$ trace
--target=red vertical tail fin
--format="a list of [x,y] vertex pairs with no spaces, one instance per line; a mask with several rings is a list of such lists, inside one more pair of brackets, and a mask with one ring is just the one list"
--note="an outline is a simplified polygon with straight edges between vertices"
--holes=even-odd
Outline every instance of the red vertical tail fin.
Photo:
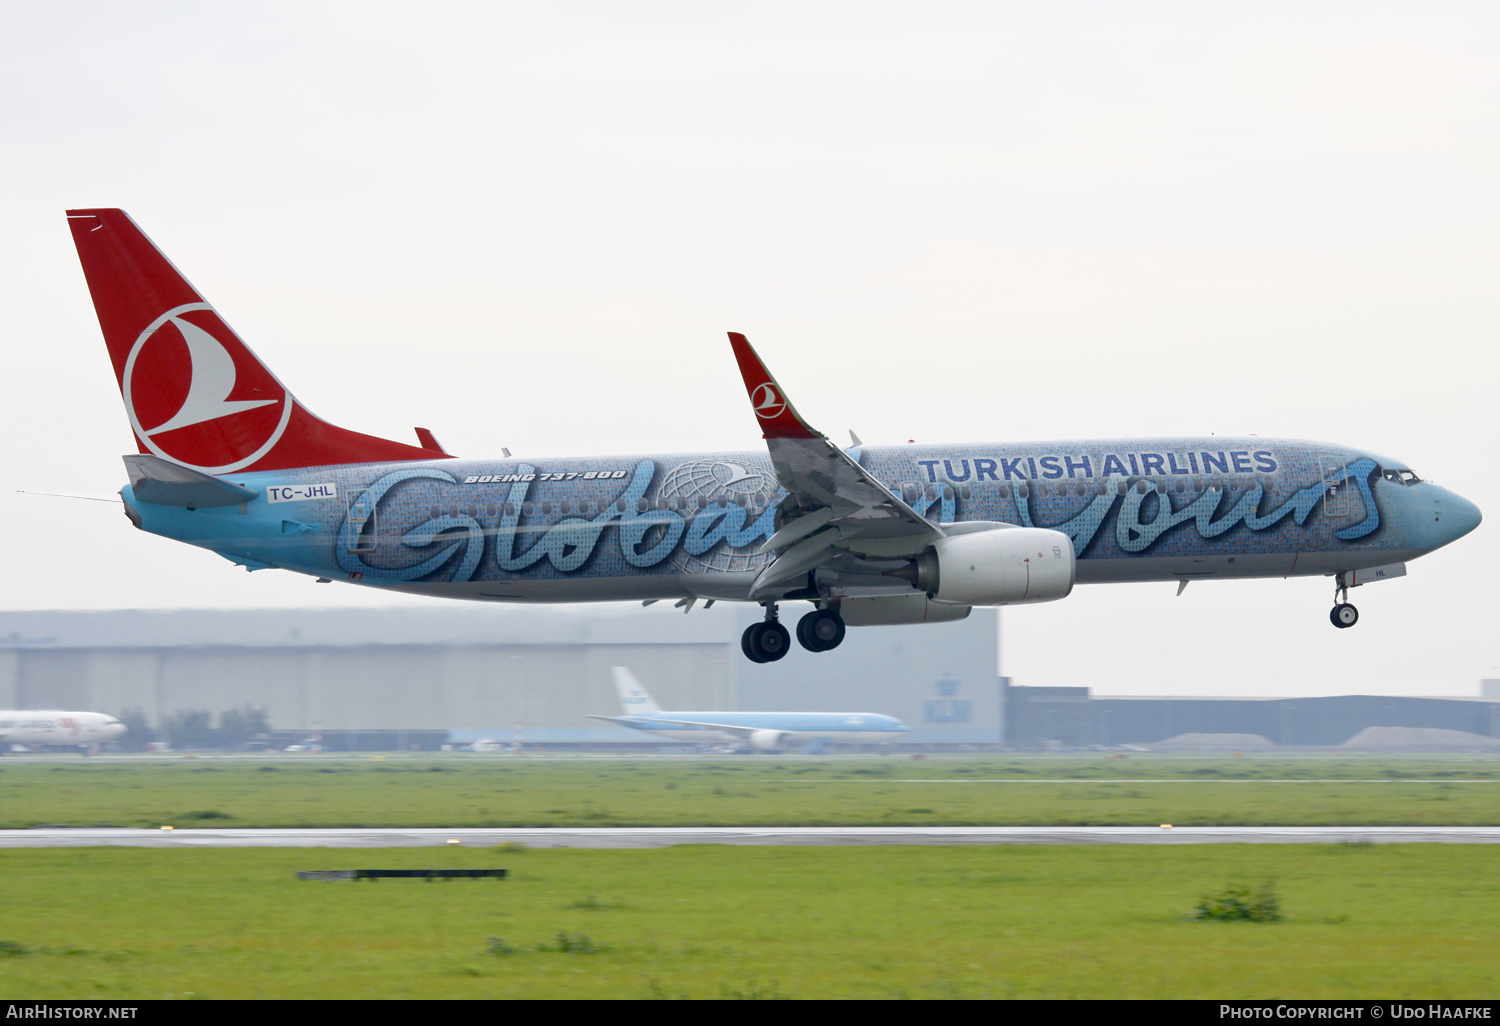
[[320,465],[443,458],[444,454],[340,428],[316,417],[299,402],[121,209],[78,209],[66,213],[139,450],[209,473],[284,469]]

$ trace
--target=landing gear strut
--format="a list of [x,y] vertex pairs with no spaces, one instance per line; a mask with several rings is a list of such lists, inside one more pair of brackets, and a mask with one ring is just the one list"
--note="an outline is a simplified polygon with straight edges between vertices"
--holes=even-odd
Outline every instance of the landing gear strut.
[[807,650],[813,652],[823,652],[837,647],[844,639],[846,628],[843,620],[836,610],[829,608],[820,608],[808,613],[799,620],[796,631],[798,641]]
[[1348,589],[1343,579],[1343,575],[1336,576],[1335,604],[1330,613],[1330,620],[1335,627],[1342,629],[1351,627],[1357,623],[1359,616],[1357,608],[1347,601]]
[[756,663],[765,663],[781,659],[790,648],[790,632],[779,623],[776,604],[772,602],[765,603],[766,619],[746,629],[742,637],[742,650],[747,658]]

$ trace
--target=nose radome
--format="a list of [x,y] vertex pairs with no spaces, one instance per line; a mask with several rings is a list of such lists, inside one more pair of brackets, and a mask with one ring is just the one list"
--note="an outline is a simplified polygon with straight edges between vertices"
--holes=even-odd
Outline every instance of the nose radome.
[[1474,530],[1482,520],[1482,515],[1477,506],[1465,498],[1445,489],[1438,500],[1437,505],[1438,523],[1442,526],[1445,539],[1450,542],[1464,536]]

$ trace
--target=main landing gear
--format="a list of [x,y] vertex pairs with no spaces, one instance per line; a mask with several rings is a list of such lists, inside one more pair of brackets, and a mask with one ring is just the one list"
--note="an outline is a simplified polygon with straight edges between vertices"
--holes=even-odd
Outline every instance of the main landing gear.
[[1335,627],[1342,629],[1352,627],[1358,622],[1359,614],[1357,608],[1347,601],[1348,590],[1341,575],[1336,578],[1335,603],[1330,613],[1330,620]]
[[[742,650],[747,658],[756,663],[772,662],[781,659],[790,647],[790,632],[779,622],[776,603],[765,603],[766,619],[747,628],[742,637]],[[838,646],[844,638],[846,629],[844,622],[836,610],[829,608],[816,609],[801,618],[796,629],[797,639],[802,646],[812,652],[828,651]]]
[[747,658],[756,663],[764,663],[778,660],[785,655],[790,646],[790,634],[779,621],[775,603],[765,603],[766,620],[748,627],[742,636],[742,650]]
[[799,643],[807,650],[813,652],[821,652],[830,650],[838,646],[844,638],[846,630],[845,624],[838,612],[832,609],[820,608],[808,613],[799,620],[796,632]]

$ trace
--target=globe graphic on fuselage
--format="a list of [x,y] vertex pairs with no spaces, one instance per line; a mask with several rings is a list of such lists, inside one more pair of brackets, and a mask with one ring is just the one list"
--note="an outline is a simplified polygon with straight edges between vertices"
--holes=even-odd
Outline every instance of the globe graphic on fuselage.
[[[657,491],[658,499],[690,503],[696,511],[698,499],[708,503],[744,496],[748,503],[745,513],[747,524],[762,515],[767,504],[779,500],[782,491],[774,478],[756,468],[725,460],[707,459],[681,464],[663,475]],[[679,547],[672,555],[672,565],[685,572],[736,572],[757,569],[769,561],[770,555],[757,552],[761,539],[744,549],[733,549],[725,541],[698,555],[688,554]]]

